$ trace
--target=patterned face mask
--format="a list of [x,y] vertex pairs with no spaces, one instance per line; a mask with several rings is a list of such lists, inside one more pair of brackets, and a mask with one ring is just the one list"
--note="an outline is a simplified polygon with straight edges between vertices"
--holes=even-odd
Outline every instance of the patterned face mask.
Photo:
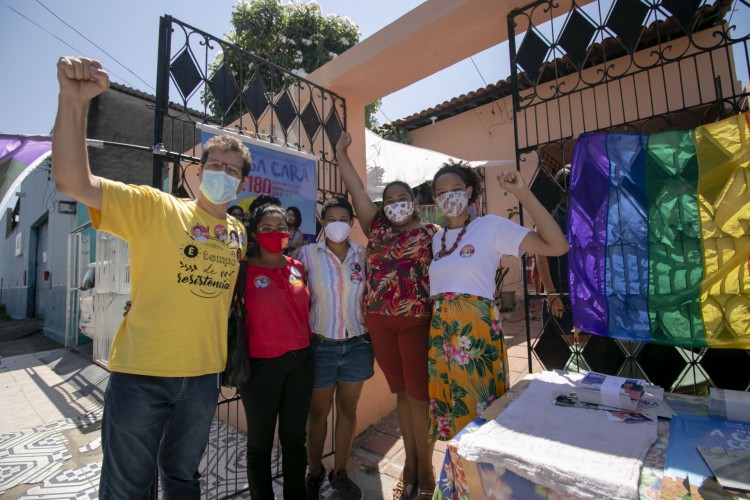
[[440,194],[435,200],[436,204],[441,211],[448,217],[454,218],[461,214],[465,210],[468,205],[468,195],[466,191],[450,191]]
[[414,211],[414,201],[398,201],[384,206],[384,212],[389,221],[399,224],[405,221],[410,217],[411,217]]

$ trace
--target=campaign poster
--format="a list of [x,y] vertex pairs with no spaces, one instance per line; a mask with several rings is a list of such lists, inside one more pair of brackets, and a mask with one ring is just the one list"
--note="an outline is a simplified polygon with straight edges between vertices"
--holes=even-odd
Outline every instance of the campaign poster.
[[239,205],[247,214],[249,206],[261,193],[278,197],[285,208],[297,207],[303,216],[300,228],[304,234],[306,243],[315,242],[316,236],[317,197],[316,157],[310,154],[201,124],[201,139],[202,145],[216,134],[227,134],[238,138],[247,146],[252,155],[252,167],[236,200],[229,205]]

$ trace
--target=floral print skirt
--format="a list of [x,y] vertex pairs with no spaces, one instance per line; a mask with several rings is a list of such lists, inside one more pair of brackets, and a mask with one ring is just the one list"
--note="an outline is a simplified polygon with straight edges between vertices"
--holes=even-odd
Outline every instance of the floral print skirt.
[[501,327],[500,314],[494,302],[485,298],[467,294],[445,293],[434,297],[428,360],[430,411],[429,441],[449,440],[467,424],[482,414],[489,405],[507,391],[509,387],[507,352]]

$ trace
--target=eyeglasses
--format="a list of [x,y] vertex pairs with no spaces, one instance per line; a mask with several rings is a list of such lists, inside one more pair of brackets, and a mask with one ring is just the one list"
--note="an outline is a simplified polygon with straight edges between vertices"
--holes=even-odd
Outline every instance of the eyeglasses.
[[241,166],[239,167],[235,165],[224,163],[217,160],[209,159],[204,163],[203,167],[208,170],[213,171],[220,171],[224,170],[229,175],[238,179],[242,179],[243,175],[243,170]]
[[263,233],[268,233],[273,231],[284,232],[288,232],[289,228],[285,225],[274,226],[270,225],[265,225],[258,228],[258,232]]

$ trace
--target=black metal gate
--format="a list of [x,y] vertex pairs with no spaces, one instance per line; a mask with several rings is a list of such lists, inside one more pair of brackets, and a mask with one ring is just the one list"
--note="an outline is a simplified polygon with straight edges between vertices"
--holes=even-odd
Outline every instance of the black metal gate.
[[[594,132],[628,132],[649,133],[672,129],[691,129],[747,110],[748,91],[736,80],[750,71],[747,26],[741,32],[731,19],[747,13],[750,6],[746,0],[596,0],[581,6],[577,1],[538,0],[510,13],[508,21],[517,165],[536,165],[537,172],[532,188],[551,211],[560,210],[568,192],[558,173],[570,163],[578,134]],[[525,285],[529,370],[534,356],[547,369],[593,370],[605,373],[644,378],[671,391],[706,393],[709,386],[746,390],[750,389],[750,371],[731,368],[750,364],[750,351],[730,349],[685,348],[616,340],[585,333],[569,335],[568,327],[553,318],[544,321],[540,332],[531,332],[528,303],[545,297],[532,293]],[[558,276],[559,283],[567,283],[567,276]]]
[[[188,175],[196,175],[200,157],[196,152],[202,138],[195,117],[203,123],[226,128],[233,132],[317,155],[317,196],[319,206],[331,196],[345,192],[337,170],[335,156],[335,142],[346,127],[346,106],[343,98],[301,77],[207,33],[166,15],[160,21],[154,136],[153,186],[161,188],[171,169],[172,194],[194,197],[186,180]],[[223,388],[203,465],[203,498],[227,498],[246,491],[246,464],[244,435],[235,426],[240,416],[237,390]],[[331,454],[334,449],[334,431],[330,429],[326,451]],[[277,478],[281,473],[280,456],[275,456],[274,474]]]

